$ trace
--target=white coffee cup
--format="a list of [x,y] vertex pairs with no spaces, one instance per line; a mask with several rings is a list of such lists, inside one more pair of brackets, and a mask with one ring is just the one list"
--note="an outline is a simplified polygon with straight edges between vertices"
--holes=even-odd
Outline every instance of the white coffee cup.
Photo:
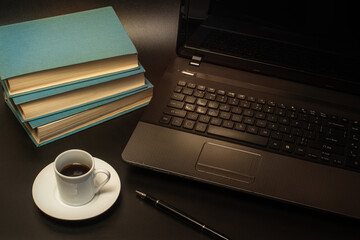
[[[110,179],[110,172],[104,169],[95,169],[95,160],[88,152],[77,149],[73,149],[64,152],[57,156],[53,164],[60,198],[65,204],[76,206],[84,205],[92,200],[99,191]],[[95,181],[95,180],[101,177],[101,182]],[[100,176],[99,174],[103,174],[106,178]]]

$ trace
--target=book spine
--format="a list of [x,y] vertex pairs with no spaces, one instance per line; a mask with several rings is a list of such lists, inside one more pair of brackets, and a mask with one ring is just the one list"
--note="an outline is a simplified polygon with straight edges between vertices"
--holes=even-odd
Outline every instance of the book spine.
[[24,124],[20,118],[19,114],[16,111],[11,104],[12,103],[9,103],[8,99],[5,99],[5,101],[8,106],[13,113],[20,124],[24,129],[30,138],[37,147],[40,146],[38,142],[36,141],[34,137],[30,132],[29,130]]

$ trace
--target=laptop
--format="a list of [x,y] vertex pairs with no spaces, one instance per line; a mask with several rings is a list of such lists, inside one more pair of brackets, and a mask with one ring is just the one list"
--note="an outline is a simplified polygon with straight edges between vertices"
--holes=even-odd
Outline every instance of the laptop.
[[168,66],[150,104],[144,113],[122,154],[122,158],[126,163],[243,192],[360,219],[360,157],[359,145],[360,129],[360,79],[355,75],[356,49],[357,44],[354,8],[347,2],[334,1],[322,5],[309,1],[262,1],[196,0],[181,1],[177,45],[177,56]]

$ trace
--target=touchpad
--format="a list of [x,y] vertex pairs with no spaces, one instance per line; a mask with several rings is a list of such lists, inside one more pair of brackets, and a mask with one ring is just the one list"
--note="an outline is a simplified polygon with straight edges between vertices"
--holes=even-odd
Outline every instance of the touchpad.
[[255,179],[255,175],[261,159],[261,155],[257,153],[247,151],[239,149],[207,142],[204,144],[196,165],[196,169],[199,171],[232,179],[248,183],[252,183]]

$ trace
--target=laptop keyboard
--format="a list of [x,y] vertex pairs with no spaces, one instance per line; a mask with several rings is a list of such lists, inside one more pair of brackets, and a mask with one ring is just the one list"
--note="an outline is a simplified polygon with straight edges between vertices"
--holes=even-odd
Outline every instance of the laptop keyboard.
[[268,99],[245,95],[241,93],[230,92],[184,81],[179,81],[172,94],[159,122],[170,127],[206,136],[214,136],[221,139],[243,144],[276,153],[354,171],[360,172],[360,153],[359,149],[360,125],[359,120],[353,120],[297,106],[288,105]]

